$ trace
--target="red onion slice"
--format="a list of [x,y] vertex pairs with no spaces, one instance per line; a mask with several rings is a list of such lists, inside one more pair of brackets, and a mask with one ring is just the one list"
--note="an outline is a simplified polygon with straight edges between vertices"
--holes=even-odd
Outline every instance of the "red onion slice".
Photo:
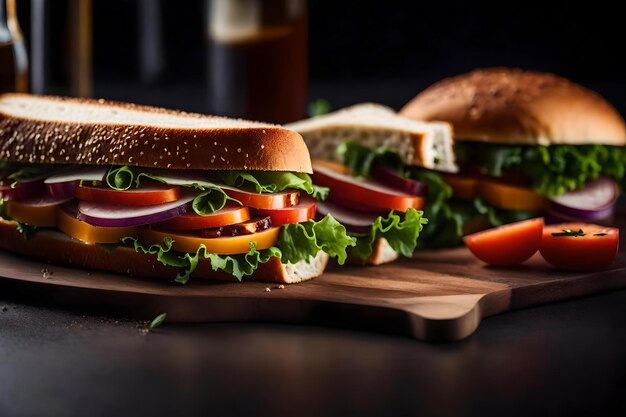
[[7,186],[2,188],[2,199],[9,201],[23,201],[38,198],[46,195],[46,189],[44,183],[41,179],[36,180],[19,181],[14,187]]
[[391,187],[409,194],[420,196],[426,196],[428,192],[428,186],[422,182],[409,178],[405,178],[392,168],[379,164],[374,164],[370,172],[371,177]]
[[606,217],[606,212],[612,209],[618,197],[618,188],[616,182],[612,179],[608,177],[601,177],[590,182],[582,189],[569,192],[559,196],[550,198],[550,203],[551,209],[559,213],[575,218],[591,220]]
[[370,213],[358,212],[327,201],[318,201],[317,213],[318,217],[322,217],[330,213],[335,219],[346,227],[346,229],[356,233],[370,233],[373,221],[380,215]]
[[180,199],[173,202],[152,206],[125,206],[100,204],[87,201],[80,201],[78,208],[79,212],[77,218],[88,223],[96,226],[113,227],[136,226],[145,225],[160,222],[186,213],[191,208],[190,204],[195,197],[195,193],[187,193]]

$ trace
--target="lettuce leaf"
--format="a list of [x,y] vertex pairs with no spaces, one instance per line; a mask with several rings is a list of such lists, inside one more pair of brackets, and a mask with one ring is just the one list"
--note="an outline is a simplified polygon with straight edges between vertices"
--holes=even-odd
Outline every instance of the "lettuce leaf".
[[[189,281],[190,276],[197,267],[200,258],[202,257],[210,260],[211,266],[214,271],[220,270],[232,275],[241,281],[244,276],[249,276],[257,269],[259,264],[266,263],[273,256],[281,256],[280,250],[274,247],[260,251],[256,250],[256,244],[250,241],[250,249],[246,254],[228,255],[219,255],[212,253],[207,253],[205,245],[200,245],[195,253],[181,253],[172,250],[173,239],[168,237],[164,239],[163,244],[146,245],[142,243],[135,237],[126,237],[121,239],[124,245],[134,248],[137,252],[156,256],[157,260],[164,265],[181,269],[173,281],[180,284],[185,284]],[[113,248],[102,248],[105,250],[110,250]]]
[[354,235],[356,238],[356,244],[351,252],[364,261],[372,254],[374,242],[380,238],[385,238],[391,247],[398,253],[406,257],[411,257],[417,245],[417,240],[424,226],[429,221],[423,217],[423,212],[410,208],[404,215],[395,213],[393,210],[384,218],[380,215],[373,223],[370,233],[366,235]]
[[[268,262],[271,257],[275,256],[280,258],[283,263],[296,263],[303,260],[307,261],[321,250],[336,258],[343,264],[346,258],[346,247],[355,245],[355,239],[347,236],[345,228],[329,215],[318,222],[313,220],[303,223],[283,226],[279,239],[274,247],[258,251],[255,242],[250,242],[250,249],[247,253],[234,255],[220,255],[207,252],[205,245],[200,245],[195,253],[182,253],[172,250],[174,240],[170,237],[165,238],[162,244],[145,245],[134,237],[123,237],[120,243],[138,252],[155,256],[163,265],[175,267],[181,269],[174,281],[181,284],[187,283],[191,275],[196,268],[200,259],[209,259],[213,270],[220,270],[232,275],[241,281],[243,277],[251,275],[261,264]],[[119,245],[114,244],[98,245],[104,250],[108,252],[114,251]]]
[[506,171],[519,172],[531,178],[533,190],[544,196],[556,196],[574,190],[582,188],[589,181],[595,179],[600,175],[612,176],[618,182],[622,180],[626,171],[626,147],[603,145],[592,145],[510,146],[465,142],[456,145],[458,159],[461,164],[466,163],[478,164],[485,174],[499,177]]
[[356,239],[348,235],[344,226],[342,225],[329,214],[319,221],[310,220],[302,223],[283,225],[279,239],[276,245],[280,250],[282,254],[281,259],[283,263],[289,262],[294,263],[304,260],[308,260],[310,256],[314,256],[321,250],[327,253],[332,257],[336,257],[339,264],[343,264],[347,258],[346,247],[355,245]]
[[328,188],[313,185],[311,178],[308,174],[283,171],[244,171],[230,170],[228,171],[216,171],[216,175],[227,185],[235,187],[253,187],[257,193],[270,193],[279,192],[289,188],[304,191],[317,199],[323,200],[327,198]]
[[489,225],[493,227],[499,226],[506,224],[542,216],[541,212],[535,211],[507,210],[497,208],[489,204],[479,197],[476,197],[472,202],[478,214],[486,216]]

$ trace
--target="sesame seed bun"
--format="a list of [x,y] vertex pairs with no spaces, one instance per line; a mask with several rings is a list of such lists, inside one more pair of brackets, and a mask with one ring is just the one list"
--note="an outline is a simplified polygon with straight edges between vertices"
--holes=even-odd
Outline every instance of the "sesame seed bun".
[[216,170],[247,170],[312,172],[309,153],[301,136],[295,132],[276,125],[175,111],[152,107],[110,101],[18,94],[2,94],[0,98],[0,160],[16,162],[50,164],[126,165],[156,168]]
[[589,144],[626,145],[626,129],[624,120],[613,106],[596,93],[570,81],[552,74],[506,68],[477,69],[469,73],[442,80],[423,91],[401,109],[400,114],[416,119],[446,121],[453,125],[457,141],[476,141],[515,145],[519,144],[534,145],[566,144],[577,145]]

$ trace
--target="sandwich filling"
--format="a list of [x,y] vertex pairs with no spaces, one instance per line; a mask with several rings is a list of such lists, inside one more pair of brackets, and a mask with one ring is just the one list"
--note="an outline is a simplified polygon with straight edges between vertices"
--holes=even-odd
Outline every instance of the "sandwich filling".
[[106,251],[113,251],[122,246],[130,247],[138,252],[154,255],[162,264],[179,268],[175,283],[186,283],[202,258],[209,259],[212,269],[224,271],[240,280],[254,272],[260,265],[277,256],[283,264],[294,264],[303,261],[309,262],[322,250],[342,264],[347,258],[346,248],[356,244],[356,239],[348,235],[346,228],[330,215],[318,216],[318,199],[324,199],[329,190],[314,185],[309,174],[278,171],[206,171],[150,169],[130,166],[95,166],[24,164],[3,161],[1,166],[0,197],[0,213],[4,219],[13,220],[26,239],[41,228],[55,229],[83,242],[96,244]]
[[429,220],[429,226],[424,232],[418,245],[429,247],[444,247],[458,245],[465,233],[492,226],[496,226],[543,215],[549,221],[570,221],[579,220],[600,221],[611,216],[619,189],[618,183],[623,179],[626,169],[626,151],[624,147],[601,145],[504,146],[471,142],[457,142],[456,148],[457,160],[460,166],[460,174],[442,173],[404,164],[397,153],[386,148],[371,149],[349,140],[342,147],[341,152],[344,163],[359,175],[366,176],[379,166],[391,167],[404,177],[416,180],[424,184],[428,191],[424,210]]

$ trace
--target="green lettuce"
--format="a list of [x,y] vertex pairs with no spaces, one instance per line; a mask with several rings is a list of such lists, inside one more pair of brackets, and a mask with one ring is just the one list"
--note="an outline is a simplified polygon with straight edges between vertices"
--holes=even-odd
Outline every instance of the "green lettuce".
[[485,174],[497,177],[502,176],[505,171],[519,172],[531,178],[533,190],[544,196],[557,196],[566,192],[582,188],[589,181],[597,178],[601,175],[611,176],[618,182],[622,180],[626,171],[626,147],[602,145],[593,145],[509,146],[468,142],[456,144],[457,158],[461,164],[478,164]]
[[282,254],[281,259],[283,263],[294,263],[304,260],[308,260],[311,256],[315,256],[321,250],[327,253],[332,257],[337,258],[338,264],[343,264],[347,258],[346,247],[355,245],[355,238],[348,236],[345,227],[342,225],[330,215],[327,215],[319,221],[310,220],[302,223],[284,225],[281,231],[280,238],[276,245],[280,249]]
[[[241,281],[245,276],[249,276],[257,269],[259,265],[268,262],[272,256],[279,257],[283,263],[296,263],[303,260],[307,262],[320,251],[324,251],[332,257],[336,257],[341,264],[346,260],[346,247],[355,245],[355,239],[347,235],[345,227],[338,223],[335,219],[328,215],[318,222],[311,220],[305,223],[288,225],[283,226],[278,240],[275,246],[258,251],[254,241],[250,242],[250,249],[246,254],[226,255],[220,255],[207,252],[205,245],[200,245],[195,253],[183,253],[172,250],[174,239],[166,237],[162,244],[146,245],[134,237],[126,237],[121,240],[122,245],[133,248],[137,252],[155,256],[161,264],[178,268],[179,272],[174,281],[181,284],[187,283],[191,275],[196,268],[200,259],[204,258],[209,260],[213,270],[219,270],[232,275]],[[120,246],[119,244],[98,245],[105,251],[112,252]]]
[[180,284],[186,284],[201,258],[209,259],[211,266],[214,271],[220,270],[234,276],[241,281],[244,276],[249,276],[257,269],[259,264],[268,262],[271,257],[276,256],[280,256],[280,250],[273,248],[257,251],[255,242],[250,242],[250,249],[246,254],[228,255],[219,255],[212,253],[207,253],[205,245],[200,245],[195,253],[181,253],[172,250],[173,239],[169,237],[165,238],[163,244],[146,245],[142,243],[135,237],[126,237],[121,239],[125,245],[134,248],[137,252],[156,256],[157,260],[164,265],[181,269],[173,281]]
[[282,191],[286,189],[295,189],[303,191],[317,199],[325,200],[328,193],[328,188],[313,185],[311,178],[308,174],[283,171],[246,171],[229,170],[225,171],[216,171],[215,174],[227,185],[235,187],[249,187],[254,188],[257,193],[273,193]]
[[354,235],[356,238],[356,245],[351,249],[352,253],[364,261],[372,254],[375,241],[380,238],[386,239],[390,246],[398,253],[406,257],[411,257],[417,244],[417,240],[424,225],[429,221],[423,217],[423,212],[410,208],[404,215],[395,213],[393,210],[385,217],[379,216],[373,223],[370,232],[365,235]]
[[535,211],[507,210],[497,208],[489,204],[479,197],[476,197],[472,202],[477,213],[486,217],[490,226],[494,227],[506,224],[542,216],[541,212]]
[[[196,214],[203,216],[211,214],[222,209],[229,200],[239,202],[228,196],[222,189],[217,186],[212,186],[202,185],[195,183],[191,183],[187,186],[202,191],[202,192],[193,199],[192,208]],[[143,171],[134,167],[122,166],[120,167],[111,167],[105,176],[105,180],[108,186],[116,190],[127,190],[131,188],[139,187],[142,177],[159,182],[166,183],[164,179],[158,175]]]

